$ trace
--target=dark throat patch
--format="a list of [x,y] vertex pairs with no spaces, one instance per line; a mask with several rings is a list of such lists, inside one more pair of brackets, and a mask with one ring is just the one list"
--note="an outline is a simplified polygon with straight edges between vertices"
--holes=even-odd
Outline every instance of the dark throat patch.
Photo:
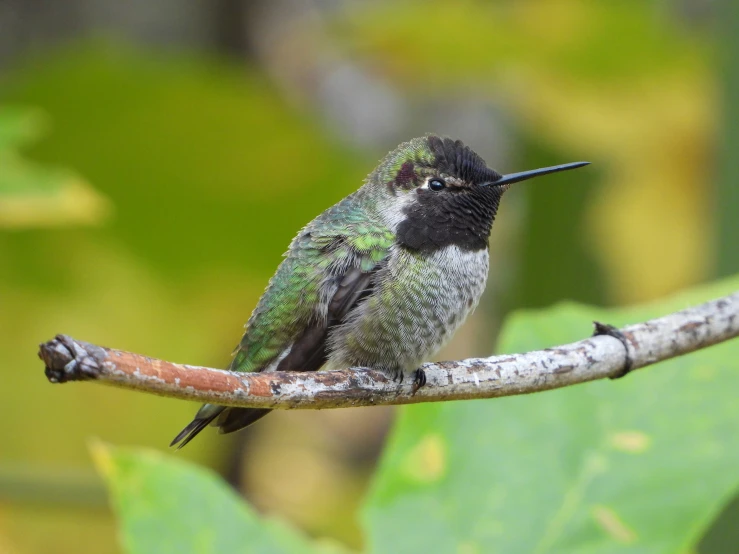
[[397,238],[399,243],[407,248],[422,252],[431,252],[454,244],[465,251],[475,251],[487,248],[489,234],[500,202],[501,191],[494,186],[476,187],[462,190],[435,192],[423,188],[411,193],[417,195],[416,201],[405,210],[406,218],[398,225]]

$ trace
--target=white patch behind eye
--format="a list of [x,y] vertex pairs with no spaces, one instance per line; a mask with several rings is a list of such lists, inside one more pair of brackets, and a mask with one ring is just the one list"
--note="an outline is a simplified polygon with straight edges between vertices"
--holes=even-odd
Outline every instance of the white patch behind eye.
[[406,208],[414,202],[414,195],[407,193],[400,196],[393,197],[391,201],[384,204],[380,209],[380,213],[386,225],[394,232],[396,232],[399,225],[406,217]]

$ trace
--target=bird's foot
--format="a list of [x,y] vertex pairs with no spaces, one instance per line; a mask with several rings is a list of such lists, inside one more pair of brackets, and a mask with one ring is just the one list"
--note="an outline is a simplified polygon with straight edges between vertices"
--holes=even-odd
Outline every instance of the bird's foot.
[[[426,385],[427,381],[426,375],[424,369],[418,368],[412,372],[413,379],[411,387],[411,394],[415,395],[420,388]],[[392,372],[392,380],[400,384],[404,383],[405,373],[402,369],[394,369]]]
[[393,369],[391,370],[390,370],[393,382],[397,382],[398,384],[402,384],[404,380],[404,371],[401,369]]
[[411,393],[413,397],[418,390],[422,387],[426,385],[427,379],[425,372],[422,368],[418,368],[413,372],[414,378],[412,385],[412,389]]
[[594,325],[595,329],[593,335],[594,336],[606,335],[611,336],[617,339],[623,344],[626,353],[624,366],[618,373],[610,377],[612,379],[616,379],[624,377],[632,370],[633,362],[630,353],[630,348],[628,340],[624,334],[619,329],[612,325],[594,321]]

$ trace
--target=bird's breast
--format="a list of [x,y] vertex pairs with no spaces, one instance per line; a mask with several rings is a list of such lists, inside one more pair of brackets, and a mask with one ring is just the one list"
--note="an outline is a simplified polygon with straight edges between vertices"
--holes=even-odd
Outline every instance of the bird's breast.
[[347,319],[346,323],[337,329],[330,338],[332,365],[342,366],[355,365],[396,369],[411,369],[435,353],[452,335],[476,306],[485,287],[489,261],[487,249],[472,251],[451,245],[428,253],[421,253],[398,246],[394,246],[387,264],[378,275],[373,292]]

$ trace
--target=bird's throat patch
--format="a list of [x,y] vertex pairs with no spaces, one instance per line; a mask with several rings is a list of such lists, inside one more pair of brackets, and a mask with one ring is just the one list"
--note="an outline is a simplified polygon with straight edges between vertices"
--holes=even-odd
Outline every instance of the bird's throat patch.
[[489,235],[500,200],[500,192],[493,187],[480,187],[468,192],[446,192],[438,193],[427,190],[419,190],[409,194],[417,194],[418,198],[405,209],[405,218],[400,223],[397,229],[397,241],[408,249],[425,252],[432,252],[448,246],[454,245],[465,251],[475,251],[487,248]]

